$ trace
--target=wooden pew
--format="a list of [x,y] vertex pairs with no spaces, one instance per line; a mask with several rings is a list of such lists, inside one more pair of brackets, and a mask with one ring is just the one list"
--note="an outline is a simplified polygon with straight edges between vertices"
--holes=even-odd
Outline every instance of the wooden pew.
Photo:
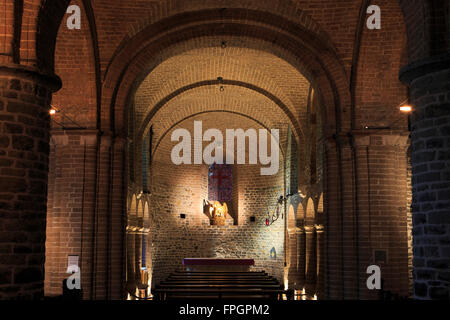
[[287,295],[291,299],[291,292],[285,291],[278,281],[264,272],[222,272],[224,271],[198,272],[179,271],[172,274],[164,281],[153,290],[156,300],[201,298],[230,299],[240,298],[243,299],[282,299],[283,295]]
[[153,290],[154,291],[156,300],[181,299],[205,298],[218,299],[249,299],[258,298],[280,300],[286,291],[281,289],[247,288],[222,289],[220,288],[198,288],[200,289],[193,288],[189,289],[171,288],[158,288]]

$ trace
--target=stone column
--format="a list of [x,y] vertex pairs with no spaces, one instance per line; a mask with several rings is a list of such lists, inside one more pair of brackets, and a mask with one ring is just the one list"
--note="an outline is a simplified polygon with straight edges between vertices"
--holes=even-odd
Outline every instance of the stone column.
[[44,283],[46,212],[48,177],[49,139],[49,111],[51,99],[51,93],[60,88],[61,82],[57,77],[42,75],[33,69],[15,65],[1,65],[0,70],[0,262],[0,299],[14,298],[19,299],[39,299],[43,297]]
[[411,140],[412,147],[413,191],[413,203],[412,207],[413,217],[414,287],[415,299],[450,299],[450,279],[449,275],[450,263],[450,251],[449,247],[450,239],[450,143],[449,139],[450,133],[450,53],[444,55],[416,62],[403,69],[400,74],[401,80],[411,86],[411,100],[414,110],[411,120],[412,129]]
[[124,244],[126,237],[124,232],[126,223],[126,214],[125,183],[126,179],[125,160],[125,155],[127,148],[127,140],[116,136],[113,141],[112,151],[113,151],[111,168],[110,169],[113,174],[113,178],[111,184],[110,198],[111,204],[109,242],[110,258],[108,262],[110,268],[109,291],[108,298],[114,300],[124,299],[124,295],[123,291],[125,268],[125,259]]
[[297,235],[296,228],[292,228],[288,229],[289,251],[289,272],[288,276],[289,284],[289,289],[297,289],[298,287],[297,264]]
[[303,289],[305,285],[305,255],[306,257],[305,250],[305,233],[304,228],[298,228],[296,229],[297,241],[297,278],[298,276],[297,285],[300,291],[301,290]]
[[136,286],[135,263],[135,243],[136,245],[135,235],[132,231],[128,230],[127,233],[127,282],[126,287],[128,291],[129,292],[134,294],[136,290]]
[[317,265],[316,276],[317,280],[316,287],[316,293],[319,299],[324,297],[324,228],[322,225],[318,225],[315,227],[316,231],[316,267]]
[[355,174],[356,180],[354,193],[355,197],[354,234],[348,234],[350,239],[356,239],[351,245],[355,250],[355,258],[345,264],[355,264],[358,282],[355,288],[358,299],[379,299],[379,292],[367,288],[367,268],[372,265],[376,265],[380,267],[385,290],[404,298],[408,298],[408,276],[407,197],[407,160],[408,132],[390,130],[371,132],[371,130],[353,131],[354,145]]
[[135,273],[136,285],[139,287],[141,284],[141,277],[142,257],[142,233],[138,232],[135,236]]
[[316,293],[314,292],[316,285],[316,243],[315,230],[314,226],[305,226],[305,242],[306,250],[305,248],[306,256],[306,260],[305,258],[306,264],[305,270],[306,284],[306,291],[308,295],[313,295]]
[[45,296],[60,296],[63,292],[62,281],[68,277],[66,263],[59,263],[67,260],[68,255],[78,255],[81,275],[81,287],[83,294],[83,299],[91,299],[92,285],[92,275],[94,271],[94,232],[96,188],[95,183],[87,183],[87,181],[96,181],[98,132],[94,130],[74,130],[66,131],[59,129],[53,129],[51,139],[50,166],[48,189],[46,235],[45,286]]

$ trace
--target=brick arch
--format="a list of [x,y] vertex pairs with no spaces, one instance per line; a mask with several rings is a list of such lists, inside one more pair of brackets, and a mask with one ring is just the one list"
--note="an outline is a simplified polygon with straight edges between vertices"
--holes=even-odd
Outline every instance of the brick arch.
[[[0,38],[0,62],[5,63],[14,63],[29,66],[35,66],[36,62],[36,43],[35,39],[38,22],[39,11],[41,6],[41,0],[23,0],[23,2],[3,0],[0,4],[1,11],[0,16],[0,30],[2,30],[2,34]],[[13,26],[8,29],[7,26]]]
[[301,227],[305,221],[306,217],[305,216],[305,211],[303,203],[300,203],[297,208],[296,216],[297,218],[297,227]]
[[315,210],[314,202],[313,198],[309,198],[307,201],[305,216],[306,223],[309,225],[314,224],[315,220],[315,215],[316,217]]
[[[244,36],[248,38],[264,40],[273,46],[289,52],[302,64],[304,70],[308,70],[311,75],[310,81],[316,86],[323,97],[323,102],[328,108],[325,114],[328,119],[328,127],[334,126],[334,122],[348,124],[350,120],[340,121],[341,104],[345,107],[349,105],[348,84],[342,64],[337,57],[332,48],[321,42],[310,33],[301,33],[298,26],[285,22],[281,30],[276,21],[268,20],[274,25],[262,25],[258,25],[250,19],[257,19],[245,10],[245,21],[241,22],[243,11],[229,15],[228,18],[234,18],[233,22],[224,22],[222,17],[221,22],[217,22],[219,12],[211,12],[198,12],[194,14],[186,14],[181,17],[173,17],[158,23],[138,34],[120,52],[116,54],[113,61],[108,68],[105,78],[105,88],[103,98],[103,105],[109,106],[102,113],[102,119],[107,120],[111,114],[109,128],[124,133],[126,114],[125,110],[133,88],[136,89],[136,79],[142,79],[153,69],[147,65],[158,52],[162,52],[175,43],[182,43],[187,40],[207,36]],[[163,35],[158,33],[164,26],[166,31]],[[156,35],[160,36],[157,40],[149,39]],[[177,29],[176,33],[171,30],[169,26]],[[284,54],[283,59],[289,59]],[[189,22],[189,26],[182,26]],[[335,114],[339,115],[336,119]]]
[[144,136],[149,127],[148,125],[156,113],[157,112],[173,99],[182,94],[190,90],[206,86],[216,86],[222,83],[223,85],[236,86],[246,88],[264,96],[276,104],[287,117],[291,122],[295,130],[296,135],[297,139],[305,137],[299,123],[293,119],[295,119],[292,113],[286,105],[275,96],[261,88],[259,88],[251,84],[247,83],[243,83],[239,81],[224,79],[223,82],[219,82],[219,80],[210,80],[204,81],[197,83],[191,84],[177,90],[157,103],[155,107],[150,111],[143,122],[143,124],[139,130],[137,136],[140,137]]
[[144,213],[143,218],[144,216],[144,221],[147,223],[149,223],[150,218],[149,211],[150,203],[149,201],[145,201],[144,206]]
[[[161,57],[164,61],[154,68],[141,84],[134,95],[134,105],[136,112],[136,122],[139,126],[146,112],[166,96],[184,86],[206,80],[216,79],[219,77],[252,84],[263,89],[279,99],[285,105],[298,121],[304,111],[310,84],[295,67],[276,56],[260,50],[261,43],[249,43],[251,39],[245,39],[246,48],[241,46],[242,40],[235,38],[222,39],[227,43],[224,47],[217,47],[220,39],[213,37],[209,38],[205,37],[187,42],[170,48],[170,52]],[[186,47],[195,47],[186,52]]]
[[137,205],[137,215],[139,218],[143,218],[144,216],[144,201],[141,199],[139,199]]
[[[280,112],[276,104],[264,95],[256,94],[252,90],[242,87],[231,88],[227,86],[224,92],[220,92],[218,87],[214,86],[204,86],[193,90],[187,91],[183,94],[178,95],[157,112],[146,126],[147,129],[142,136],[146,137],[150,126],[153,130],[153,138],[156,142],[160,141],[162,136],[183,119],[189,118],[193,115],[209,112],[229,112],[229,114],[236,114],[248,117],[256,122],[268,130],[273,129],[279,129],[282,136],[287,136],[287,125],[291,122],[287,116]],[[158,142],[153,145],[158,147]]]
[[323,213],[324,211],[324,194],[322,193],[319,198],[317,205],[317,212],[319,213]]
[[288,228],[290,229],[294,229],[296,226],[296,219],[297,221],[296,213],[292,204],[289,206],[288,215]]
[[[209,111],[204,111],[192,114],[191,114],[176,122],[169,128],[164,132],[156,144],[154,151],[152,153],[152,157],[154,160],[159,147],[168,133],[185,121],[190,119],[204,114],[213,113],[227,113],[249,119],[250,120],[256,123],[263,128],[264,128],[270,132],[270,129],[258,120],[246,114],[235,112],[224,110],[207,110]],[[285,151],[282,146],[280,140],[279,148],[281,152],[282,157],[285,158]],[[224,152],[225,155],[225,149]]]
[[151,4],[151,8],[152,14],[138,20],[128,25],[128,29],[127,36],[123,39],[121,47],[125,45],[132,38],[147,27],[159,21],[175,15],[187,12],[193,12],[205,10],[219,10],[223,13],[228,10],[233,9],[243,9],[267,12],[278,15],[291,22],[301,25],[304,30],[315,33],[320,37],[322,41],[332,43],[328,35],[315,20],[299,8],[299,5],[290,0],[274,0],[269,2],[265,2],[258,0],[241,0],[227,1],[226,6],[216,0],[207,0],[194,2],[183,0],[165,0],[158,3],[156,2]]
[[36,30],[36,62],[37,66],[42,72],[52,74],[54,73],[54,52],[58,30],[70,2],[70,0],[46,0],[41,2],[41,6],[39,10],[36,27],[34,30]]
[[137,198],[135,194],[134,193],[131,197],[131,200],[128,209],[129,215],[131,215],[135,216],[137,213]]
[[[92,35],[91,28],[91,21],[88,17],[88,9],[85,8],[82,0],[72,0],[70,5],[78,5],[81,9],[81,30],[69,30],[64,23],[60,25],[55,46],[54,72],[61,78],[63,85],[61,89],[52,95],[52,105],[62,112],[52,117],[55,121],[51,124],[58,129],[62,125],[69,127],[80,126],[88,128],[95,128],[97,124],[97,112],[98,86],[96,68],[95,40]],[[67,121],[68,117],[76,122],[76,126],[72,121]],[[78,73],[73,71],[78,69]]]

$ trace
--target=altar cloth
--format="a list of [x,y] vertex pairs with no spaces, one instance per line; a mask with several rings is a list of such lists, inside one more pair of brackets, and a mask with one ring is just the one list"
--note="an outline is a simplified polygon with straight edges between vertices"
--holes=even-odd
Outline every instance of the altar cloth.
[[254,259],[236,259],[216,258],[187,258],[183,259],[183,265],[190,266],[251,266],[255,265],[255,263]]

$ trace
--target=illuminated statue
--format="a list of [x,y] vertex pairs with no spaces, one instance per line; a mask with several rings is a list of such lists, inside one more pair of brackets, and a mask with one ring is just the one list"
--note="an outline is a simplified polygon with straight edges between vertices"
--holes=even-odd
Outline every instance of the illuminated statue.
[[213,225],[222,226],[226,225],[225,224],[228,213],[228,208],[226,203],[224,201],[223,205],[218,201],[213,202],[207,201],[206,200],[206,204],[209,208],[209,213],[211,220],[212,218]]

